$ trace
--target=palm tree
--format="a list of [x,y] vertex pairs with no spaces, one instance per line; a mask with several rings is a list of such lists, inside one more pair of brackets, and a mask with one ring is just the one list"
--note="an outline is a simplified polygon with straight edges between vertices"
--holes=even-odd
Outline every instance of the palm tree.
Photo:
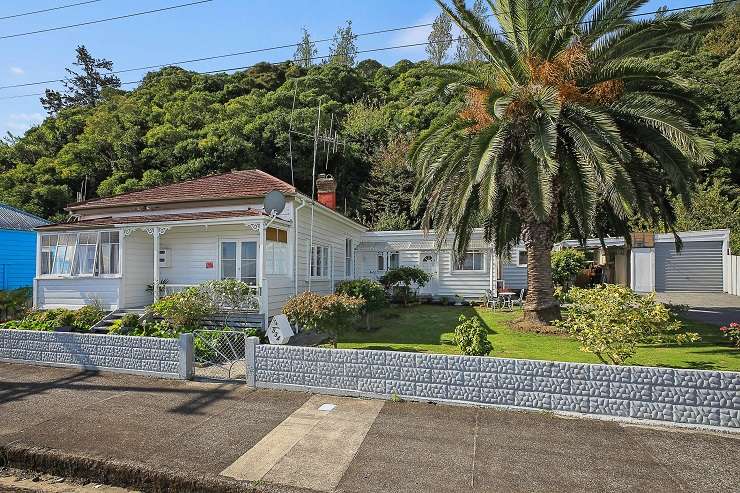
[[668,197],[673,193],[688,201],[694,165],[704,163],[711,155],[710,143],[698,137],[685,116],[696,104],[685,81],[645,57],[669,49],[675,37],[716,25],[722,15],[713,9],[664,15],[658,19],[635,20],[631,17],[648,0],[487,0],[500,27],[499,33],[465,7],[465,0],[454,0],[452,6],[437,0],[440,6],[479,48],[486,62],[442,67],[434,70],[446,91],[460,91],[464,96],[420,135],[409,152],[418,174],[413,206],[418,210],[425,207],[424,227],[434,227],[440,239],[454,231],[456,255],[464,255],[473,226],[481,226],[499,254],[505,254],[521,239],[527,247],[528,273],[525,321],[547,324],[561,315],[553,294],[550,255],[557,232],[566,227],[580,238],[614,232],[629,237],[628,220],[635,215],[671,228],[675,217]]

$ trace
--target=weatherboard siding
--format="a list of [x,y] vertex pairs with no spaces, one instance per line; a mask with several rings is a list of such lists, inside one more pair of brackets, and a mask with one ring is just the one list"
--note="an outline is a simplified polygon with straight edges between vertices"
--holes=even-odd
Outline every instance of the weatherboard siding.
[[36,233],[31,231],[8,230],[0,229],[0,290],[7,289],[13,289],[31,286],[34,278],[36,266]]
[[75,309],[94,303],[100,303],[104,309],[115,309],[119,307],[120,292],[122,283],[120,278],[45,278],[37,280],[36,301],[40,309],[66,308]]
[[147,291],[147,286],[153,284],[153,240],[152,236],[143,231],[138,230],[123,238],[123,297],[121,306],[125,308],[147,306],[153,302],[153,294]]

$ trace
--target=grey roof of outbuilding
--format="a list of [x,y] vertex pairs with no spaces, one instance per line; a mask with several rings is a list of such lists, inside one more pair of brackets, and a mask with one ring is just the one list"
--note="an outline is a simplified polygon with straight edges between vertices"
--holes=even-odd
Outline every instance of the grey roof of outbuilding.
[[30,231],[39,226],[49,224],[49,222],[39,217],[16,208],[5,204],[0,204],[0,229],[17,230]]

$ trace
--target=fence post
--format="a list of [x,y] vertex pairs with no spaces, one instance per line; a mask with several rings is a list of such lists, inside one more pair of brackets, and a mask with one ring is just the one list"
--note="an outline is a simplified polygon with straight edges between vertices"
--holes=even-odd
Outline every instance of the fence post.
[[179,377],[182,379],[191,379],[194,373],[193,342],[193,333],[182,333],[179,337]]
[[246,337],[245,344],[245,366],[246,384],[250,387],[256,387],[256,347],[259,342],[259,337],[254,336]]

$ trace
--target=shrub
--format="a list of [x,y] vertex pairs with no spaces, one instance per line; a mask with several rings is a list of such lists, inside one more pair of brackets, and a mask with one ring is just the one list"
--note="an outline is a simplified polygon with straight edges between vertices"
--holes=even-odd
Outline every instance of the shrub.
[[568,290],[572,284],[576,276],[580,273],[584,266],[586,259],[584,251],[571,248],[567,248],[561,250],[552,252],[551,257],[552,277],[555,284],[563,287],[564,292]]
[[163,318],[167,322],[178,330],[189,329],[191,330],[197,328],[202,320],[206,317],[213,314],[217,309],[212,299],[207,292],[199,287],[191,287],[185,290],[160,299],[152,305],[152,311]]
[[724,336],[729,338],[732,343],[737,347],[740,348],[740,326],[737,322],[733,322],[727,326],[720,327],[720,332],[722,332]]
[[331,336],[335,348],[338,340],[345,331],[349,328],[353,321],[359,314],[365,304],[361,298],[342,294],[321,295],[313,292],[303,292],[289,300],[283,308],[283,312],[293,324],[303,329],[324,332]]
[[131,313],[127,313],[120,319],[114,321],[109,331],[110,334],[131,335],[138,335],[134,334],[141,326],[138,315]]
[[365,317],[366,329],[370,331],[370,323],[371,313],[380,309],[386,305],[386,300],[384,288],[380,283],[366,279],[353,280],[343,281],[338,284],[336,290],[338,294],[343,294],[360,298],[365,302],[362,311]]
[[246,283],[235,279],[225,279],[227,280],[209,281],[200,285],[200,287],[210,298],[212,303],[217,306],[220,310],[227,312],[234,312],[255,311],[259,311],[259,298],[257,292],[257,288]]
[[467,318],[463,315],[461,315],[453,337],[454,342],[464,355],[483,356],[488,355],[493,349],[492,345],[488,338],[487,330],[481,325],[478,317]]
[[90,331],[91,327],[101,320],[106,314],[97,304],[91,304],[83,307],[74,312],[72,326],[76,331],[83,332]]
[[655,295],[640,296],[630,289],[619,285],[603,285],[592,289],[573,288],[568,292],[572,304],[564,320],[556,322],[557,326],[566,329],[580,342],[582,351],[594,353],[604,364],[621,364],[635,354],[638,344],[652,342],[672,342],[679,343],[699,341],[698,335],[694,333],[679,333],[681,325],[664,305],[655,301]]
[[32,293],[32,288],[27,287],[10,290],[0,290],[0,321],[9,320],[13,318],[21,318],[27,314],[30,304]]
[[411,287],[414,283],[419,287],[423,287],[429,282],[430,278],[429,274],[423,270],[417,267],[404,266],[388,270],[379,280],[386,290],[392,290],[394,297],[400,298],[404,306],[407,306],[409,298],[411,294]]

